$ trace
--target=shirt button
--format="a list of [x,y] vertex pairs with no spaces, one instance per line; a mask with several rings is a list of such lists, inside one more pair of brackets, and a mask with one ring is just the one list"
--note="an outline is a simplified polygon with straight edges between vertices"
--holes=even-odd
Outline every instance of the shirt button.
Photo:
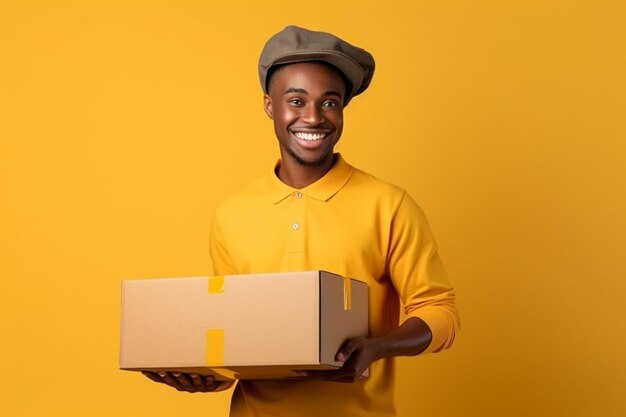
[[298,192],[296,192],[295,195],[296,198],[298,199],[302,198],[302,193]]
[[292,226],[293,230],[298,230],[300,226],[298,223],[294,223]]

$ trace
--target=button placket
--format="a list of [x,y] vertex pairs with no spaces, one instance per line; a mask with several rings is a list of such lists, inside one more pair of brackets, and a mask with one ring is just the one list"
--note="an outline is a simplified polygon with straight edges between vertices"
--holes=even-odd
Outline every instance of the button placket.
[[[298,221],[295,221],[292,225],[292,230],[295,231],[299,230],[300,229],[300,225]],[[296,200],[297,198],[298,200],[302,199],[303,195],[301,192],[297,191],[293,194]],[[296,212],[301,213],[302,211],[302,206],[298,204]]]
[[288,225],[291,230],[288,232],[290,236],[289,241],[289,256],[292,257],[303,253],[304,249],[304,239],[305,237],[303,232],[305,207],[306,198],[303,198],[304,194],[299,191],[293,191],[292,194],[290,204],[291,208],[290,213],[291,214]]

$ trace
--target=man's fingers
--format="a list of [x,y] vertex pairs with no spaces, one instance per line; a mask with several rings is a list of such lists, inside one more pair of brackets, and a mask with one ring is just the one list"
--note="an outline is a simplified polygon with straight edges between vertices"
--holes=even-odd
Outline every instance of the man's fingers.
[[209,375],[210,376],[204,376],[196,374],[191,374],[190,377],[192,383],[196,390],[204,392],[209,392],[215,390],[216,387],[214,377]]
[[153,381],[156,382],[160,383],[164,383],[164,382],[160,376],[155,372],[149,371],[142,371],[143,376],[144,375]]
[[206,376],[205,378],[205,382],[206,390],[208,391],[212,391],[216,390],[218,386],[218,382],[216,382],[214,377],[212,376]]
[[171,373],[167,372],[159,372],[159,374],[162,378],[164,382],[173,387],[177,389],[178,389],[182,388],[177,378],[174,377]]
[[215,381],[214,376],[204,376],[196,373],[188,374],[180,372],[152,371],[142,371],[143,374],[154,382],[162,383],[170,386],[180,391],[184,391],[192,393],[201,392],[210,392],[214,391],[220,387],[220,383]]
[[205,386],[204,379],[203,377],[199,375],[194,373],[195,374],[190,374],[190,377],[192,382],[194,386],[197,390],[201,391],[205,390]]
[[346,361],[354,351],[357,347],[360,339],[350,339],[343,344],[336,355],[336,360],[342,362]]
[[191,392],[195,392],[197,390],[190,377],[186,374],[185,374],[177,372],[171,374],[175,377],[182,388],[183,390]]

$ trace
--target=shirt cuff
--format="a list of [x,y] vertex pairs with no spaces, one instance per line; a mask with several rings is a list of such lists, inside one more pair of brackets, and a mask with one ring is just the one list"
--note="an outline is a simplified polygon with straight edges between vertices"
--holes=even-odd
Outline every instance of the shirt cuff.
[[446,311],[442,311],[442,307],[432,306],[427,306],[411,312],[407,317],[415,317],[419,318],[425,322],[431,331],[432,337],[431,342],[427,348],[421,354],[438,352],[445,349],[449,348],[453,343],[455,336],[457,324]]

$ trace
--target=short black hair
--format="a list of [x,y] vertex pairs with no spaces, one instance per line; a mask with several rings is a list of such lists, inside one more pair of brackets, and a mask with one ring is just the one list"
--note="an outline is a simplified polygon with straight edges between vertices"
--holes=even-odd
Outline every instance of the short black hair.
[[[344,102],[349,99],[352,90],[352,86],[345,74],[335,66],[325,61],[312,60],[314,61],[303,61],[322,65],[333,70],[340,75],[344,83],[345,87]],[[280,72],[286,67],[291,64],[281,64],[270,67],[268,70],[266,78],[266,90],[268,94],[272,85],[272,81],[275,75]]]

